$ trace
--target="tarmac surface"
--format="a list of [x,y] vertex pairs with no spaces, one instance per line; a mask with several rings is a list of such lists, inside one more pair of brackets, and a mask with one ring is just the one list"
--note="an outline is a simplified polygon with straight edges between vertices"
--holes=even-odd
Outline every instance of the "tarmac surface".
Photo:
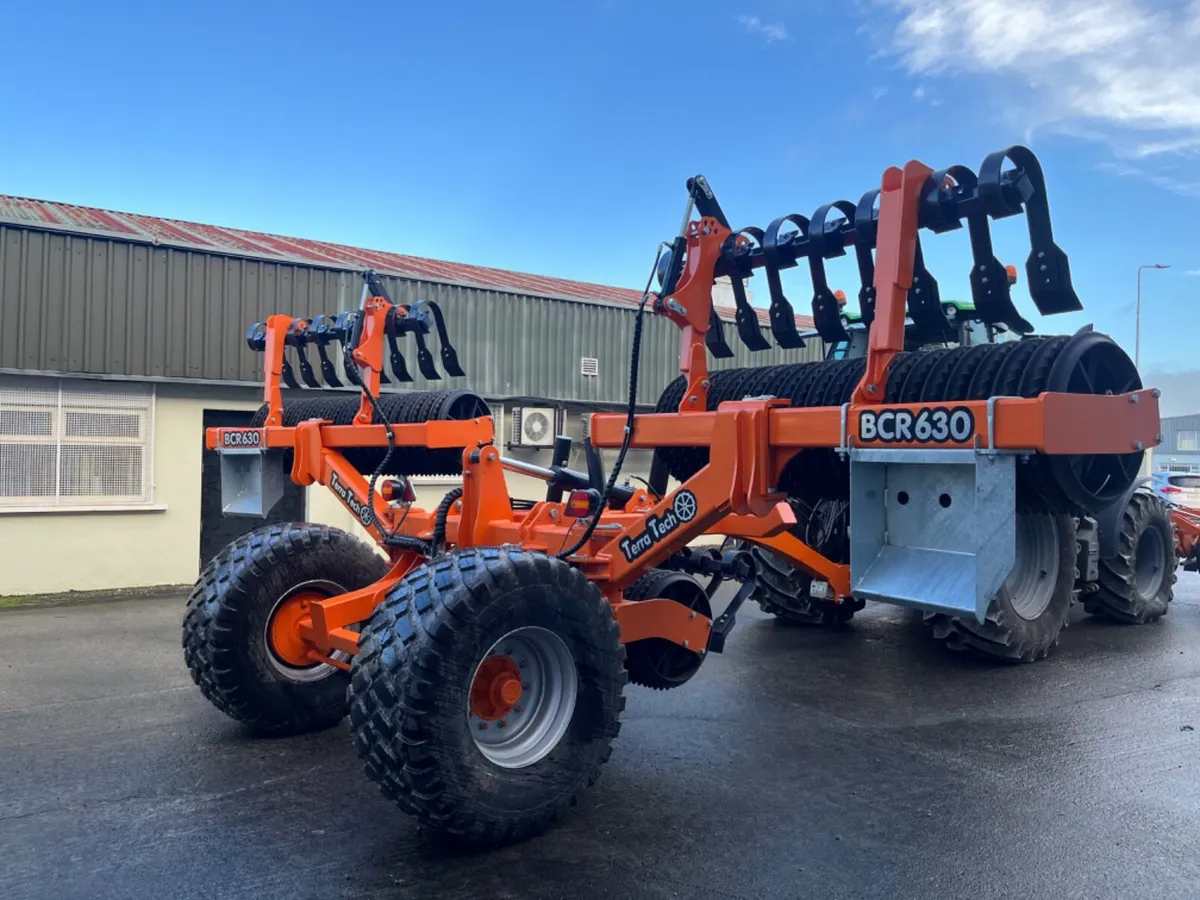
[[623,730],[600,782],[561,826],[532,841],[492,852],[464,851],[415,826],[363,776],[345,725],[324,734],[283,740],[255,740],[209,705],[192,685],[179,650],[182,598],[0,612],[0,899],[58,900],[114,898],[523,898],[713,898],[916,898],[1195,899],[1200,897],[1200,576],[1181,572],[1176,603],[1163,622],[1142,628],[1101,625],[1078,614],[1052,659],[1028,666],[998,667],[963,660],[932,643],[908,612],[874,604],[843,630],[821,631],[782,626],[753,609],[744,610],[723,657],[713,656],[691,684],[668,694],[631,688]]

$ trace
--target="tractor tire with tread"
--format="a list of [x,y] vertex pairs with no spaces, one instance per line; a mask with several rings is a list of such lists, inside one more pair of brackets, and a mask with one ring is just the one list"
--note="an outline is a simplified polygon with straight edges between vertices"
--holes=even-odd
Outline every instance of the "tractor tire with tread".
[[[474,843],[497,844],[529,838],[556,823],[598,777],[619,731],[626,682],[625,653],[610,605],[580,571],[555,558],[515,548],[471,548],[441,556],[413,571],[394,587],[363,628],[360,649],[352,664],[350,699],[355,746],[367,773],[405,812],[444,835]],[[521,629],[548,631],[568,649],[577,675],[575,699],[562,735],[544,754],[520,766],[500,766],[486,756],[471,720],[472,685],[482,661]]]
[[299,587],[310,583],[325,585],[321,593],[329,594],[360,589],[385,576],[389,564],[369,545],[336,528],[310,523],[283,523],[260,528],[232,542],[207,564],[191,593],[183,623],[182,641],[186,665],[203,695],[224,713],[263,735],[288,735],[326,729],[337,724],[347,715],[347,673],[330,667],[327,675],[317,680],[290,678],[274,663],[266,635],[271,615],[280,600]]
[[[943,641],[952,650],[994,660],[1009,662],[1033,662],[1047,657],[1057,645],[1062,631],[1066,627],[1074,596],[1076,553],[1075,522],[1071,516],[1040,513],[1018,514],[1018,560],[1013,573],[993,599],[982,624],[974,619],[938,613],[926,613],[924,619],[935,639]],[[1031,530],[1027,540],[1032,544],[1041,543],[1045,549],[1039,562],[1048,565],[1057,560],[1052,581],[1044,585],[1046,601],[1037,603],[1034,610],[1019,610],[1032,591],[1012,591],[1012,580],[1021,568],[1022,528]],[[1050,572],[1031,561],[1027,565],[1030,578],[1039,580],[1032,570],[1041,568],[1041,578],[1051,578]],[[1018,576],[1017,585],[1025,581]],[[1054,550],[1050,550],[1052,534]]]
[[1144,491],[1137,491],[1130,498],[1121,516],[1116,556],[1100,559],[1097,591],[1085,597],[1084,608],[1089,615],[1129,624],[1144,624],[1155,621],[1167,613],[1172,600],[1178,561],[1176,557],[1174,530],[1168,505],[1159,497]]
[[866,602],[850,597],[840,603],[811,597],[808,592],[813,579],[811,575],[793,566],[783,557],[757,545],[750,544],[747,548],[756,565],[757,583],[751,597],[763,611],[786,623],[815,626],[828,626],[848,623],[857,612],[864,608]]

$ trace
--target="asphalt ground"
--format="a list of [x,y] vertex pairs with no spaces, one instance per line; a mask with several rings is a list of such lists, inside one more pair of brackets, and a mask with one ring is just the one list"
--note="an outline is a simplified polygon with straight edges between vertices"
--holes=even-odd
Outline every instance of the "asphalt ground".
[[1176,603],[1162,623],[1143,627],[1104,626],[1077,615],[1053,658],[1035,665],[999,667],[963,660],[932,643],[911,614],[873,605],[844,630],[820,631],[783,626],[751,609],[741,615],[724,657],[712,657],[691,684],[668,694],[631,688],[623,730],[600,782],[562,825],[540,838],[498,851],[467,851],[420,828],[382,797],[362,773],[345,727],[303,738],[256,740],[211,707],[191,684],[178,647],[183,598],[0,612],[0,899],[172,898],[523,898],[888,898],[1197,899],[1200,895],[1200,577],[1181,572]]

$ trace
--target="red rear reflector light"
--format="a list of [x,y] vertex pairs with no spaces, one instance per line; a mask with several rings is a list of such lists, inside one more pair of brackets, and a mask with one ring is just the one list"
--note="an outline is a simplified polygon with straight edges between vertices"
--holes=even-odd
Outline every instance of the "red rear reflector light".
[[1007,280],[1010,285],[1015,285],[1018,280],[1018,275],[1016,266],[1010,264],[1005,267],[1006,268]]
[[1166,486],[1162,488],[1162,493],[1167,494],[1171,494],[1182,493],[1182,489],[1172,486]]
[[404,479],[385,479],[380,484],[379,489],[381,497],[388,503],[397,502],[412,503],[417,499],[411,483]]
[[592,496],[589,490],[576,490],[571,492],[566,502],[564,512],[566,516],[576,518],[587,517],[592,511]]

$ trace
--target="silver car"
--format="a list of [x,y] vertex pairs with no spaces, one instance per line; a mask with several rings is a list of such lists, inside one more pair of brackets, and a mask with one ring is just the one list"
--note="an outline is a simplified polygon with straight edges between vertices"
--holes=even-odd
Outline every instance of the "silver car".
[[1153,473],[1151,485],[1157,495],[1169,503],[1180,506],[1196,509],[1200,509],[1200,474],[1160,472]]

